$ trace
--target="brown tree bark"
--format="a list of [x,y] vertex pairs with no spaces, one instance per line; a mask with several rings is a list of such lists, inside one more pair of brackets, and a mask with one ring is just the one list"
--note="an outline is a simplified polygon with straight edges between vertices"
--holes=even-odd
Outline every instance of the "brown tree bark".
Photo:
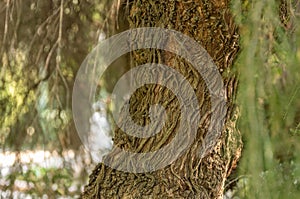
[[[169,166],[156,171],[145,173],[131,173],[115,170],[101,163],[97,165],[90,177],[89,183],[85,188],[82,198],[213,198],[222,198],[225,182],[232,170],[236,165],[241,153],[242,144],[240,134],[235,125],[238,114],[234,102],[237,86],[237,77],[232,68],[232,64],[238,52],[238,42],[239,36],[228,7],[230,3],[226,0],[196,0],[192,1],[176,0],[159,1],[147,0],[136,0],[128,2],[119,8],[127,10],[128,28],[147,27],[161,27],[176,30],[192,38],[205,48],[216,64],[222,76],[226,92],[227,108],[225,126],[211,152],[201,159],[198,155],[202,142],[206,134],[211,115],[209,111],[211,106],[206,85],[200,74],[184,59],[169,52],[153,49],[133,51],[130,56],[131,62],[135,66],[147,63],[165,63],[183,75],[192,86],[198,98],[202,118],[198,128],[196,139],[188,150]],[[149,122],[149,104],[161,103],[165,108],[169,119],[161,132],[150,138],[136,138],[128,135],[119,129],[115,131],[114,145],[126,150],[139,153],[144,152],[154,151],[171,142],[177,131],[180,117],[179,103],[174,94],[163,86],[155,85],[147,85],[137,90],[130,100],[130,109],[133,119],[137,124],[144,125]],[[119,164],[131,164],[124,160],[120,160]]]

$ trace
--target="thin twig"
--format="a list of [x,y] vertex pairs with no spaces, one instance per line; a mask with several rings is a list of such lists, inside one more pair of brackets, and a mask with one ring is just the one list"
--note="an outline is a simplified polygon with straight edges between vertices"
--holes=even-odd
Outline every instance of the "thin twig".
[[58,45],[58,44],[57,40],[54,45],[52,47],[50,51],[47,56],[45,66],[45,70],[46,72],[49,66],[50,60],[54,51]]
[[[22,16],[21,18],[22,12],[22,2],[24,1],[20,0],[14,1],[15,2],[15,6],[13,3],[13,8],[11,14],[12,16],[14,7],[16,7],[15,10],[17,17],[13,32],[13,38],[11,42],[11,44],[12,48],[15,44],[16,43],[18,43],[18,31],[20,26],[21,20]],[[13,16],[10,17],[13,18]]]
[[230,181],[225,185],[224,190],[226,190],[229,186],[235,182],[236,182],[243,178],[248,178],[251,176],[247,175],[243,175],[239,176],[235,178]]
[[296,96],[296,95],[300,89],[300,85],[297,85],[293,94],[290,98],[289,102],[287,106],[287,108],[283,116],[283,120],[285,120],[287,116],[288,112],[288,110],[292,102]]
[[60,15],[59,30],[58,41],[59,45],[59,49],[61,49],[62,45],[61,41],[62,35],[62,31],[63,17],[63,8],[64,0],[61,0],[60,11]]
[[[3,37],[2,46],[0,52],[0,57],[1,59],[4,51],[6,40],[7,35],[8,31],[8,20],[9,10],[9,6],[10,0],[7,0],[6,5],[6,14],[5,18],[4,33]],[[0,80],[1,80],[5,73],[6,67],[8,65],[4,64],[3,63],[3,67],[1,67],[0,76]]]
[[61,68],[60,70],[61,60],[61,55],[62,41],[62,37],[63,19],[64,1],[65,0],[61,0],[60,11],[59,29],[58,40],[57,39],[58,45],[57,51],[56,68],[57,70],[59,75],[62,80],[63,81],[66,92],[66,106],[68,109],[69,105],[69,88],[66,80],[62,73]]
[[1,50],[1,54],[0,54],[2,58],[2,53],[4,49],[6,41],[8,30],[8,21],[9,15],[8,17],[9,13],[9,8],[10,0],[7,0],[6,5],[6,10],[5,19],[4,32],[2,44]]
[[57,12],[58,14],[60,9],[59,8],[55,10],[52,15],[51,15],[42,23],[38,26],[37,30],[32,38],[31,42],[30,43],[28,49],[28,53],[31,50],[34,42],[37,37],[37,36],[42,28],[48,23],[49,23],[54,16],[56,16]]

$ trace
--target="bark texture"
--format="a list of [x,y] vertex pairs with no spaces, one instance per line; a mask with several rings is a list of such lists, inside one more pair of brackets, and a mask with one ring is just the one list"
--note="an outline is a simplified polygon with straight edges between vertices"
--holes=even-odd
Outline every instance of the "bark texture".
[[[131,62],[133,66],[149,63],[160,63],[168,65],[182,74],[192,86],[198,98],[201,111],[201,120],[195,140],[192,145],[183,155],[170,165],[157,171],[146,173],[128,173],[112,169],[102,164],[97,165],[90,177],[89,183],[85,188],[82,198],[171,198],[222,198],[226,179],[236,165],[241,153],[242,144],[240,134],[235,125],[238,115],[238,111],[234,104],[234,100],[237,86],[237,78],[232,69],[232,63],[238,53],[238,42],[239,36],[228,8],[229,1],[223,0],[196,0],[192,1],[176,0],[159,1],[149,0],[134,0],[126,3],[119,8],[126,10],[129,28],[146,27],[159,27],[177,30],[199,42],[207,51],[213,59],[222,75],[225,88],[228,108],[226,116],[225,126],[219,137],[217,144],[213,146],[213,150],[201,160],[198,155],[202,141],[207,132],[211,117],[209,93],[201,76],[191,65],[182,58],[171,53],[155,49],[139,50],[131,52]],[[171,91],[161,85],[147,85],[137,90],[130,100],[132,118],[137,124],[144,125],[149,123],[149,105],[159,103],[165,107],[168,116],[168,120],[160,133],[150,138],[137,138],[130,136],[118,129],[115,133],[114,144],[125,150],[139,153],[144,152],[154,151],[171,142],[178,128],[180,117],[179,102]],[[116,160],[118,164],[131,165],[125,159]],[[174,82],[175,85],[181,82]]]

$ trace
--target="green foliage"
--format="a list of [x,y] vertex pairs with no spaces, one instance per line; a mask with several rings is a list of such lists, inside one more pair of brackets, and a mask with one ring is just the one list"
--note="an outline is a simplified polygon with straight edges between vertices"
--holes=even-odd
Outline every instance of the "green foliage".
[[[82,0],[44,1],[32,0],[26,1],[13,0],[0,2],[0,57],[0,151],[15,151],[43,149],[51,151],[55,150],[59,153],[67,149],[78,149],[80,145],[72,120],[71,107],[71,97],[74,79],[79,66],[89,52],[97,43],[99,32],[104,29],[105,19],[111,1]],[[19,180],[25,181],[34,187],[27,192],[35,198],[39,198],[45,194],[59,196],[73,195],[67,190],[71,185],[71,181],[74,180],[71,165],[67,165],[64,169],[55,168],[49,169],[38,167],[32,168],[24,173],[20,167],[13,168],[9,176],[12,191],[15,182]],[[50,187],[54,184],[58,184],[55,191]],[[82,179],[86,179],[87,174],[83,175]],[[22,164],[16,160],[15,164]],[[77,195],[81,189],[77,189]]]
[[[81,189],[81,185],[77,181],[77,184],[72,177],[72,174],[70,170],[65,168],[47,168],[39,167],[35,166],[25,171],[23,170],[19,173],[14,173],[5,178],[11,182],[9,186],[2,190],[3,192],[7,189],[15,190],[22,189],[22,193],[27,194],[34,198],[39,198],[45,195],[51,196],[56,198],[60,196],[67,196],[71,197],[78,196],[80,192],[77,191]],[[76,189],[69,190],[72,185]]]
[[300,161],[299,151],[300,147],[298,130],[300,118],[299,114],[300,106],[300,72],[299,68],[300,62],[300,51],[297,46],[300,46],[300,32],[297,26],[299,21],[296,17],[295,2],[284,3],[273,0],[259,1],[244,1],[233,1],[232,8],[240,27],[241,43],[241,51],[237,62],[236,67],[240,75],[240,83],[237,101],[241,109],[241,117],[239,123],[239,128],[244,138],[245,146],[239,170],[240,175],[247,174],[246,188],[240,189],[240,198],[300,198],[300,177],[299,173]]
[[[0,135],[2,142],[7,136],[7,132],[10,133],[9,127],[15,124],[18,118],[24,117],[25,114],[29,112],[29,107],[34,103],[35,97],[34,92],[30,91],[28,85],[28,81],[35,81],[34,70],[29,73],[34,74],[28,79],[23,79],[24,72],[23,72],[25,65],[25,53],[20,49],[14,51],[13,55],[4,53],[2,59],[2,72],[3,77],[0,82],[0,102],[1,106],[0,113],[2,117],[0,119],[1,126],[0,127]],[[8,56],[14,56],[13,60],[12,57],[8,58]]]
[[[104,28],[105,16],[110,2],[105,0],[101,2],[85,0],[80,2],[76,0],[68,1],[41,1],[31,0],[25,3],[21,2],[16,7],[17,1],[13,0],[6,3],[0,3],[3,8],[0,12],[0,17],[4,19],[0,24],[0,29],[5,30],[0,40],[0,84],[0,142],[2,147],[22,149],[36,146],[56,149],[57,145],[67,145],[61,140],[67,140],[66,143],[71,143],[70,139],[71,119],[71,92],[76,72],[90,49],[96,45],[100,30]],[[27,129],[34,129],[35,134],[28,136]]]

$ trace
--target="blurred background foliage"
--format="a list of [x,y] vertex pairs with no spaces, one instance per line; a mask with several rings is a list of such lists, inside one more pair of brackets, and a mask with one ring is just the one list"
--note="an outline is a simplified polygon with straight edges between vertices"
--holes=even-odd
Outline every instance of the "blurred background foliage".
[[237,100],[241,113],[239,121],[239,128],[243,136],[243,140],[245,145],[236,178],[229,180],[237,182],[235,195],[239,198],[300,198],[300,83],[300,30],[299,26],[300,8],[300,0],[267,0],[263,1],[255,0],[251,1],[247,0],[242,1],[234,0],[232,4],[232,10],[239,28],[241,39],[240,44],[241,50],[235,66],[239,74],[239,87]]
[[[117,20],[109,20],[117,18],[120,1],[72,0],[27,0],[0,0],[0,7],[0,148],[2,153],[1,158],[0,198],[13,197],[16,191],[20,194],[15,198],[23,198],[28,194],[35,198],[77,197],[86,183],[88,175],[93,166],[81,146],[72,120],[71,103],[72,87],[77,70],[87,54],[96,44],[100,34],[104,32],[109,36],[121,30],[123,24],[118,24]],[[245,146],[237,171],[228,179],[226,196],[233,198],[300,198],[300,62],[300,31],[299,27],[300,4],[298,0],[232,0],[231,9],[234,14],[241,36],[240,44],[241,48],[235,67],[239,75],[239,87],[237,101],[240,110],[239,129],[242,133]],[[38,151],[42,157],[40,161],[30,158],[24,159],[26,151]],[[55,158],[56,166],[52,166],[50,156]],[[112,71],[109,78],[114,79]]]
[[[106,0],[99,1],[93,0],[30,0],[26,1],[20,0],[0,0],[0,7],[0,134],[1,152],[10,157],[9,164],[5,163],[5,157],[1,155],[0,166],[1,171],[0,192],[0,198],[13,197],[22,198],[26,195],[13,195],[15,191],[28,194],[35,198],[47,195],[51,198],[56,198],[60,196],[67,196],[73,198],[81,192],[82,188],[87,182],[88,173],[93,166],[88,158],[78,157],[85,154],[78,137],[72,120],[71,101],[73,82],[78,68],[91,49],[97,44],[100,33],[109,32],[107,24],[111,24],[109,28],[114,29],[114,24],[108,21],[109,16],[116,13],[111,10],[112,1]],[[40,154],[43,158],[38,164],[32,156],[25,164],[21,159],[30,155],[23,155],[23,151],[36,151],[38,150],[48,152],[56,158],[56,162],[63,162],[56,167],[48,161],[54,161],[44,153]],[[76,154],[70,157],[70,150]]]
[[1,140],[10,147],[18,149],[22,147],[30,147],[39,142],[43,143],[43,147],[58,144],[62,146],[78,145],[75,140],[71,140],[76,133],[70,129],[71,119],[71,95],[74,78],[79,67],[86,55],[97,43],[98,36],[104,27],[104,16],[109,12],[103,7],[108,3],[104,1],[80,1],[76,0],[70,1],[32,1],[9,0],[1,2],[0,24],[1,30],[1,66],[0,81],[1,91],[0,95],[1,109]]

